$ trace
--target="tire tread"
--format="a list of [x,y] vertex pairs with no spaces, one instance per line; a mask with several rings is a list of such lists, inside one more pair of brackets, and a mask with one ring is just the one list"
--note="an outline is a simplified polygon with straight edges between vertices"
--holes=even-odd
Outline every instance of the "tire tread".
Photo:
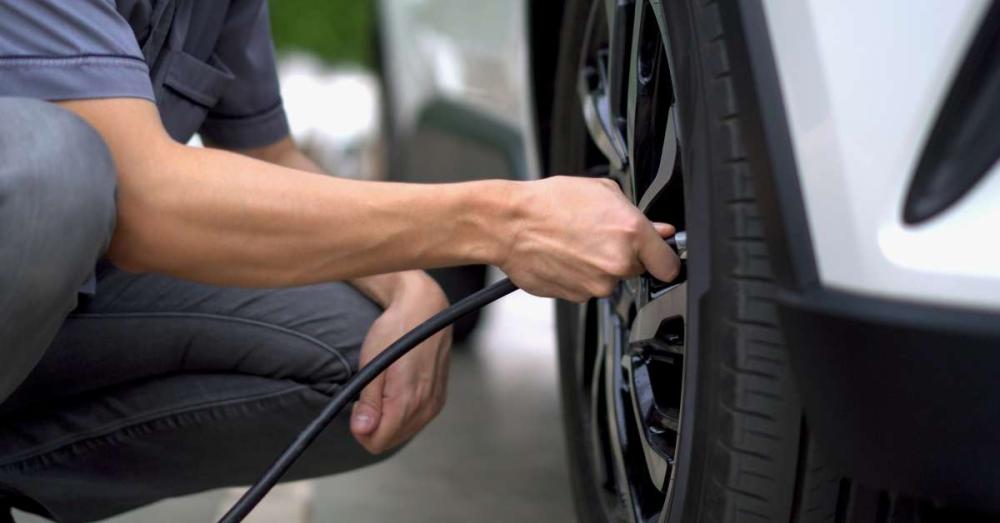
[[[781,340],[774,300],[774,279],[764,240],[764,234],[742,136],[742,117],[735,92],[719,9],[714,3],[694,7],[697,22],[699,46],[709,113],[709,142],[713,148],[711,164],[712,191],[722,203],[714,205],[713,220],[718,220],[720,241],[713,241],[720,253],[712,258],[717,267],[712,291],[720,297],[715,314],[721,313],[719,388],[716,398],[717,426],[729,429],[714,431],[716,440],[707,471],[705,521],[833,521],[830,500],[836,503],[837,480],[831,482],[814,451],[810,456],[813,465],[797,478],[798,465],[800,411],[787,352]],[[793,513],[789,485],[796,485],[798,513]],[[708,500],[720,502],[713,508]]]

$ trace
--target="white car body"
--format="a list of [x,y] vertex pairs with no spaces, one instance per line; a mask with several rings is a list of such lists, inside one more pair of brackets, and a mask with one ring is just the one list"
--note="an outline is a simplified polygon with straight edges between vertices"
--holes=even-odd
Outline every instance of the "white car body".
[[777,64],[820,281],[829,287],[865,295],[1000,311],[1000,165],[994,165],[990,173],[955,205],[930,221],[914,226],[903,223],[901,210],[908,184],[957,69],[990,3],[980,0],[902,0],[878,2],[809,0],[803,1],[782,0],[763,3]]
[[[525,34],[527,8],[521,0],[478,0],[474,3],[463,0],[384,0],[379,3],[379,21],[383,72],[391,86],[385,94],[392,112],[390,133],[405,139],[421,132],[423,112],[429,107],[443,103],[451,107],[460,107],[513,133],[522,151],[512,153],[523,158],[521,165],[508,167],[507,178],[538,178],[539,171],[533,126],[533,111],[527,40]],[[402,176],[408,179],[435,180],[436,175],[409,172]]]

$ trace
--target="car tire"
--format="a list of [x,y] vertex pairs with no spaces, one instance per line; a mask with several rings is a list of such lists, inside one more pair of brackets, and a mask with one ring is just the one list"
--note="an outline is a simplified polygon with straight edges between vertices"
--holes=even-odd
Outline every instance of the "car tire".
[[[600,2],[599,8],[614,4],[637,11],[620,13],[634,24],[643,9],[667,22],[663,51],[668,53],[678,117],[684,217],[671,216],[673,222],[683,221],[688,236],[687,307],[680,414],[670,484],[657,511],[657,493],[641,485],[643,462],[622,465],[626,478],[606,472],[612,459],[602,455],[601,432],[619,431],[619,440],[646,429],[636,420],[634,429],[615,427],[611,417],[630,418],[628,413],[607,414],[614,407],[594,407],[594,374],[580,358],[595,341],[601,306],[598,300],[582,306],[561,302],[557,306],[561,387],[574,493],[580,521],[670,521],[693,522],[738,521],[833,522],[846,508],[838,507],[842,479],[825,464],[810,437],[795,388],[788,353],[777,326],[772,273],[748,165],[742,150],[740,111],[728,71],[726,41],[716,4],[692,1],[652,2],[638,0],[633,4]],[[581,63],[586,63],[594,6],[589,0],[568,2],[562,27],[555,95],[550,173],[602,173],[593,164],[595,146],[587,127],[578,95]],[[655,219],[670,217],[670,209],[651,209]],[[627,459],[631,449],[619,448],[616,452]],[[612,379],[605,369],[602,388]],[[652,503],[636,498],[653,494]],[[642,35],[624,25],[635,39]]]

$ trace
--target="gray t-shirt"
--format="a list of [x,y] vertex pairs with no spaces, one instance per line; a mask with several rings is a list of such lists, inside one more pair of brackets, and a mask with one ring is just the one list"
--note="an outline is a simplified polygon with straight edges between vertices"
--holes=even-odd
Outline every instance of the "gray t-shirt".
[[249,148],[272,144],[288,135],[288,126],[279,94],[266,0],[0,0],[0,95],[56,100],[126,97],[142,98],[156,102],[166,129],[173,138],[184,143],[197,131],[209,142],[228,148]]

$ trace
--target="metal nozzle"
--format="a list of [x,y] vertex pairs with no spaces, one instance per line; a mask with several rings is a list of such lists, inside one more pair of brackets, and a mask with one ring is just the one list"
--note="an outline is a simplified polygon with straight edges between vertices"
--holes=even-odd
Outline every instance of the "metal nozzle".
[[679,257],[684,257],[686,254],[686,231],[679,231],[673,236],[666,239],[666,243],[677,252]]

